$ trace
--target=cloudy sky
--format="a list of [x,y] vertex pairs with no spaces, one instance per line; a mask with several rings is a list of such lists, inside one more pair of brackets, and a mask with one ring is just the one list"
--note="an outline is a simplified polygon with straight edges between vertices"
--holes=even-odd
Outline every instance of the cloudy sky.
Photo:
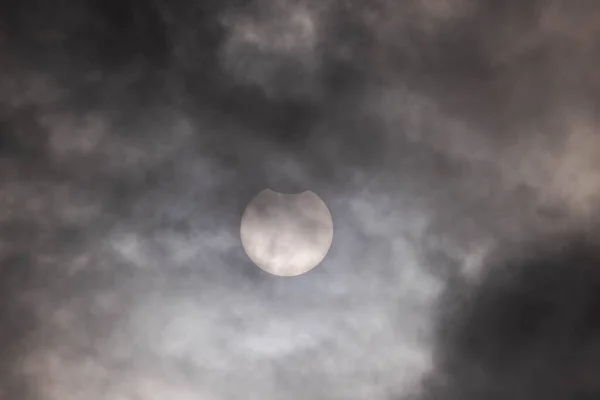
[[[15,400],[364,400],[595,399],[600,393],[600,272],[596,271],[600,191],[600,137],[597,131],[600,100],[600,3],[594,0],[187,0],[90,0],[84,1],[4,0],[0,20],[0,399]],[[261,271],[246,257],[240,241],[239,222],[248,200],[265,188],[290,193],[311,189],[325,200],[336,224],[332,248],[321,266],[300,277],[280,278]]]

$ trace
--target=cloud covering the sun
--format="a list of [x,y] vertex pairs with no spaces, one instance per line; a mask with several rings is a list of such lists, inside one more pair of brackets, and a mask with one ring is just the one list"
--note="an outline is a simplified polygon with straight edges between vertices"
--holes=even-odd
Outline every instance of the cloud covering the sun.
[[[467,362],[458,378],[439,360],[458,345],[438,339],[440,299],[483,280],[488,260],[504,247],[593,225],[597,218],[600,137],[597,133],[598,55],[591,42],[600,8],[592,2],[427,0],[423,1],[281,0],[226,2],[88,2],[47,11],[43,2],[31,0],[0,18],[0,195],[0,345],[8,350],[0,362],[0,398],[29,400],[172,399],[455,399],[467,377],[492,390],[498,382],[478,375]],[[333,245],[323,264],[309,273],[289,280],[270,276],[254,266],[244,254],[239,237],[239,220],[248,201],[266,186],[278,191],[313,189],[327,203],[336,225]],[[433,388],[443,379],[455,380],[441,396]]]

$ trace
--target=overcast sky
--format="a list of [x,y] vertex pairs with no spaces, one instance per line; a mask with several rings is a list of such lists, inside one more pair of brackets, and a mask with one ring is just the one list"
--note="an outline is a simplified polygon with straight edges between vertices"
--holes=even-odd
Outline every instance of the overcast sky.
[[[0,400],[368,400],[593,399],[600,395],[599,274],[595,269],[600,177],[600,137],[597,132],[600,95],[600,3],[594,0],[263,0],[245,1],[89,0],[85,1],[5,0],[0,10]],[[290,193],[311,189],[321,196],[333,214],[335,231],[332,248],[320,266],[300,277],[279,278],[259,270],[245,255],[239,237],[240,218],[248,200],[265,188]]]

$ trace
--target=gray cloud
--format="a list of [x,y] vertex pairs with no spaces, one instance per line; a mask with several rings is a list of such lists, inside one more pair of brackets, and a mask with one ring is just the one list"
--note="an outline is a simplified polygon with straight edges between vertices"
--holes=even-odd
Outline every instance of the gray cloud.
[[319,72],[321,60],[319,49],[321,31],[318,10],[312,10],[306,5],[293,2],[262,2],[265,4],[257,4],[253,13],[231,13],[223,15],[222,22],[228,34],[221,50],[221,58],[226,70],[240,83],[259,86],[270,96],[284,95],[299,96],[312,95],[319,90],[319,82],[315,75]]
[[[510,388],[526,388],[529,398],[549,398],[546,377],[561,380],[555,357],[519,351],[490,328],[509,326],[521,303],[518,278],[497,289],[495,271],[510,270],[512,256],[527,253],[532,259],[595,225],[598,193],[597,81],[594,18],[600,11],[594,2],[440,1],[272,1],[244,3],[190,2],[185,4],[96,2],[46,11],[38,2],[16,8],[2,20],[0,89],[0,343],[6,350],[0,363],[0,397],[10,399],[227,399],[270,398],[386,399],[399,398],[444,399],[518,396]],[[248,200],[265,187],[288,192],[312,189],[326,201],[336,226],[333,247],[322,265],[306,275],[287,280],[264,274],[245,257],[239,238],[239,219]],[[566,353],[580,354],[567,332],[542,331],[535,339],[543,350],[563,335]],[[565,316],[586,307],[585,300],[564,303],[555,324],[579,323]],[[572,396],[595,387],[572,378],[554,392]],[[572,358],[567,375],[598,367],[592,362]],[[571,263],[572,253],[552,255],[538,263]],[[592,292],[575,279],[564,293]],[[554,295],[543,289],[530,291],[536,303]],[[519,327],[508,331],[520,344]],[[480,341],[473,350],[466,343],[473,337]],[[582,274],[593,275],[582,261]],[[581,326],[594,330],[583,316]]]

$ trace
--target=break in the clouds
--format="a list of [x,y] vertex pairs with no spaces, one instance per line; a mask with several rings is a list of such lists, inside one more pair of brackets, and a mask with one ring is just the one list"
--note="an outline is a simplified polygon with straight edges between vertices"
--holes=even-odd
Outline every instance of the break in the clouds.
[[[182,3],[91,1],[51,8],[43,1],[17,2],[0,19],[0,347],[0,399],[132,399],[400,399],[561,398],[596,397],[598,389],[589,377],[597,370],[595,325],[590,320],[595,308],[594,236],[600,190],[597,124],[598,84],[595,22],[600,11],[595,1],[302,1],[280,0]],[[325,201],[335,222],[334,241],[321,267],[294,279],[281,279],[262,272],[245,256],[239,237],[240,217],[251,198],[265,188],[288,193],[312,190]]]

